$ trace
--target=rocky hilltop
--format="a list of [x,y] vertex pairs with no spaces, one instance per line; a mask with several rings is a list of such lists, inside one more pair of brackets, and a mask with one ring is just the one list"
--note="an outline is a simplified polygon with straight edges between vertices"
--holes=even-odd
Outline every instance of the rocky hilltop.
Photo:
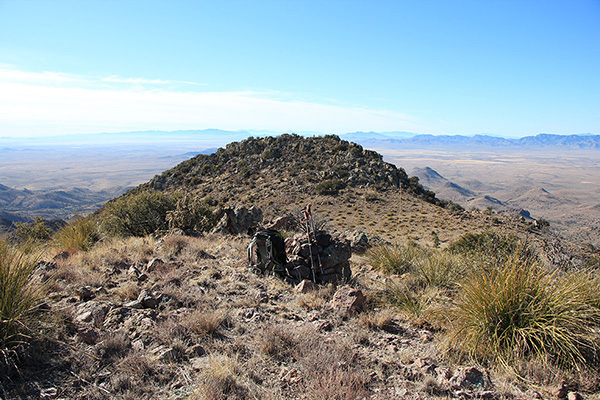
[[303,195],[312,193],[334,195],[346,188],[370,188],[381,190],[400,188],[410,190],[431,203],[439,203],[434,193],[425,191],[416,181],[409,178],[404,170],[384,161],[381,155],[373,151],[363,149],[360,145],[342,140],[335,135],[306,138],[293,134],[286,134],[276,137],[250,138],[240,142],[231,143],[210,155],[199,155],[156,177],[140,188],[152,188],[156,190],[172,190],[184,187],[198,194],[213,197],[225,203],[240,199],[245,195],[251,195],[258,201],[283,194]]

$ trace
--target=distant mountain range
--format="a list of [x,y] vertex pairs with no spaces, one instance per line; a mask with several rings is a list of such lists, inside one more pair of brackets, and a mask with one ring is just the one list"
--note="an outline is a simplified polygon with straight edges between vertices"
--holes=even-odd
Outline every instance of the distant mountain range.
[[[391,145],[440,147],[450,146],[491,147],[542,147],[585,148],[596,149],[600,148],[600,135],[587,133],[567,135],[549,134],[543,133],[533,136],[518,138],[506,138],[481,134],[472,136],[419,134],[401,131],[381,132],[367,132],[358,131],[338,135],[343,139],[358,143],[364,146]],[[0,146],[9,149],[16,144],[41,146],[48,145],[106,145],[130,143],[146,145],[159,145],[163,143],[176,143],[197,142],[207,145],[203,148],[217,147],[233,141],[242,140],[251,136],[257,137],[276,136],[285,132],[246,130],[231,131],[216,129],[206,129],[202,130],[113,132],[107,133],[22,138],[0,137]],[[292,132],[305,136],[318,136],[322,134],[313,132]]]
[[457,135],[415,135],[408,137],[406,132],[402,132],[383,134],[371,132],[356,132],[341,136],[345,139],[352,140],[364,146],[393,146],[434,147],[463,146],[471,148],[492,147],[515,147],[540,148],[549,147],[591,149],[600,149],[600,135],[584,134],[569,135],[541,134],[519,138],[506,138],[484,135],[467,136]]

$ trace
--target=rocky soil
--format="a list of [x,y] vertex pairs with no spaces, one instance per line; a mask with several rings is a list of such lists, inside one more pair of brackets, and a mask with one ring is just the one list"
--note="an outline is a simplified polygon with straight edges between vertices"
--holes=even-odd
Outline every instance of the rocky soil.
[[351,257],[352,279],[344,283],[319,285],[306,280],[298,284],[273,276],[256,275],[247,269],[246,250],[249,238],[244,236],[215,234],[198,238],[175,233],[162,238],[139,238],[100,244],[90,252],[47,254],[47,260],[39,264],[37,276],[48,285],[48,295],[43,307],[46,316],[32,344],[20,351],[20,368],[4,371],[0,395],[6,399],[157,399],[423,399],[442,398],[531,399],[578,398],[587,388],[563,386],[568,377],[540,371],[538,382],[523,383],[500,372],[455,359],[441,352],[443,335],[440,329],[381,305],[381,293],[396,277],[384,276],[366,264],[366,259],[357,255]]

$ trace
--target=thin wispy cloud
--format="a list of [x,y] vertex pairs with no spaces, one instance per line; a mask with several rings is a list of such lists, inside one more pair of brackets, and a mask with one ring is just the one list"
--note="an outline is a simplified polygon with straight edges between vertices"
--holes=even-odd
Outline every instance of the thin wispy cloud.
[[278,131],[315,131],[339,133],[357,130],[414,130],[422,128],[416,119],[408,115],[389,110],[376,110],[354,106],[345,106],[339,103],[293,100],[293,94],[282,94],[271,91],[231,91],[223,92],[181,89],[175,85],[187,83],[158,79],[134,78],[115,76],[96,78],[51,72],[37,73],[8,69],[0,69],[0,136],[15,136],[148,129],[168,130],[214,128],[229,129],[266,129]]

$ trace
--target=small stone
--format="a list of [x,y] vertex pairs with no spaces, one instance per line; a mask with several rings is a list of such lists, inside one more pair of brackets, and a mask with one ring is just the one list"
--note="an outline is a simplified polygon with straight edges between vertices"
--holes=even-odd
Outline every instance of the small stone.
[[543,396],[538,392],[532,389],[530,389],[524,394],[530,399],[543,399]]
[[40,394],[40,398],[43,399],[54,399],[57,397],[58,393],[58,392],[57,388],[53,387],[49,388],[48,388],[41,390]]
[[154,271],[157,267],[164,264],[164,262],[162,259],[158,258],[153,258],[155,259],[150,260],[147,265],[146,267],[146,271],[150,272]]
[[324,320],[316,320],[318,321],[314,321],[313,324],[317,330],[318,331],[320,332],[331,331],[333,328],[332,324],[328,321]]
[[296,292],[301,293],[306,293],[314,291],[318,289],[318,285],[311,281],[307,280],[303,280],[295,288]]
[[576,392],[569,392],[567,395],[567,400],[583,400],[583,396],[580,394]]
[[140,294],[137,299],[144,308],[155,308],[157,307],[159,303],[159,299],[158,299],[151,294],[148,290],[142,290]]
[[337,290],[333,297],[330,303],[332,307],[340,312],[345,313],[356,313],[362,311],[366,302],[366,298],[361,290],[352,288],[353,287],[345,286]]
[[495,399],[499,398],[499,397],[498,393],[491,391],[478,391],[480,392],[476,392],[475,396],[476,398],[485,399]]
[[142,340],[140,339],[139,339],[132,342],[132,349],[137,351],[141,351],[145,349],[145,346]]
[[204,348],[200,344],[196,344],[186,349],[186,355],[191,358],[192,357],[197,357],[202,356],[207,353],[206,352]]
[[465,391],[460,390],[455,393],[455,396],[464,399],[469,399],[473,397],[474,396]]
[[94,344],[98,342],[100,336],[97,330],[96,330],[92,328],[84,328],[79,330],[78,331],[78,335],[79,339],[88,344]]
[[89,286],[84,286],[86,287],[79,288],[75,290],[75,292],[79,297],[82,301],[85,301],[93,299],[95,297],[95,293],[94,292]]
[[569,388],[564,382],[560,387],[556,388],[553,392],[558,399],[566,399],[569,392]]
[[67,260],[71,255],[68,251],[64,251],[59,253],[55,256],[53,258],[54,261],[63,260]]
[[485,376],[481,371],[474,367],[468,368],[462,368],[456,371],[456,372],[449,381],[454,389],[468,389],[474,387],[478,387],[482,388],[485,387]]

